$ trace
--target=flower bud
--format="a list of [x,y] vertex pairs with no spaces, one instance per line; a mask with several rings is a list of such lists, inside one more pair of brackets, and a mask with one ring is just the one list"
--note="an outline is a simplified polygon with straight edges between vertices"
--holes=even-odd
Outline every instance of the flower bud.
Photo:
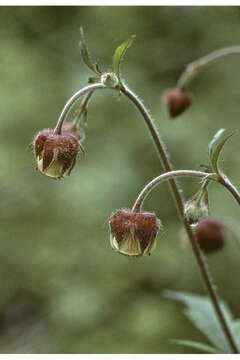
[[118,210],[111,216],[109,220],[110,232],[110,243],[113,249],[125,255],[132,256],[151,255],[151,253],[154,249],[156,245],[156,237],[159,230],[160,230],[161,224],[160,220],[157,218],[155,214],[147,212],[134,212],[130,210]]
[[187,202],[184,207],[184,214],[189,223],[192,224],[198,223],[199,221],[208,216],[209,212],[208,193],[207,188],[207,184],[205,181],[199,190],[192,198],[192,199]]
[[189,96],[186,92],[181,89],[177,88],[175,88],[166,91],[163,96],[163,100],[165,104],[166,104],[171,118],[174,118],[178,116],[184,112],[191,104],[191,100]]
[[79,125],[75,126],[74,125],[72,122],[67,122],[69,123],[64,123],[62,127],[62,134],[64,135],[68,134],[72,134],[82,143],[85,139],[85,133],[83,129]]
[[45,129],[37,134],[33,142],[35,154],[37,161],[37,169],[44,174],[53,178],[60,178],[64,176],[69,175],[76,162],[76,158],[79,152],[84,150],[81,144],[79,144],[78,139],[74,135],[70,134],[65,134],[56,135],[53,130]]
[[203,201],[199,202],[192,200],[194,201],[190,201],[185,204],[184,211],[185,216],[190,224],[194,224],[197,223],[204,218],[208,216],[209,212],[208,209],[208,205],[204,202]]
[[105,73],[101,75],[101,83],[106,86],[115,88],[119,83],[118,77],[117,77],[115,73],[111,72],[107,73]]
[[[201,221],[196,225],[191,226],[194,233],[196,237],[196,239],[201,250],[206,254],[210,254],[222,249],[224,245],[224,229],[222,225],[218,222],[209,218],[206,218]],[[186,244],[190,245],[187,236],[186,232],[183,238],[182,236],[183,242],[185,244]]]

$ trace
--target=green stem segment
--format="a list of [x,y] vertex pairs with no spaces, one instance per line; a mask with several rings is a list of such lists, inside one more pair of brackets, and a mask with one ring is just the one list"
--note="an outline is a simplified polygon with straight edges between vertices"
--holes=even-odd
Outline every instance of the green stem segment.
[[240,46],[232,46],[230,47],[222,48],[212,52],[187,65],[186,69],[185,70],[180,77],[177,83],[177,87],[182,88],[186,85],[186,84],[192,77],[195,74],[206,65],[222,57],[229,55],[240,54]]
[[[221,325],[233,353],[239,353],[233,337],[227,323],[220,306],[220,303],[208,269],[205,258],[199,247],[194,234],[192,230],[190,225],[184,215],[184,202],[181,193],[181,191],[175,179],[171,178],[169,180],[173,194],[177,204],[177,206],[189,238],[198,264],[204,281],[210,296],[212,303],[217,315],[219,322]],[[124,85],[122,83],[121,88],[121,92],[127,96],[135,105],[138,109],[143,117],[155,143],[157,150],[162,162],[165,171],[172,171],[172,167],[170,162],[168,158],[168,154],[166,148],[159,135],[151,117],[144,105],[136,95]]]

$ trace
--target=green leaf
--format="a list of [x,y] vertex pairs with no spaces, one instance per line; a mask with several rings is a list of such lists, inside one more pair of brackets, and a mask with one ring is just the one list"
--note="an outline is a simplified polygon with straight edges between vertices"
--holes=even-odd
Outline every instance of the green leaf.
[[91,70],[99,76],[101,75],[101,72],[99,71],[97,66],[93,64],[92,59],[91,61],[90,55],[87,48],[84,35],[83,27],[80,27],[80,47],[82,58],[84,62],[88,67]]
[[237,131],[236,130],[231,132],[232,133],[226,134],[226,129],[220,129],[215,135],[209,144],[208,148],[208,152],[212,167],[215,172],[219,174],[218,164],[218,160],[222,149],[225,144],[229,138],[230,139]]
[[114,71],[120,82],[120,65],[124,55],[126,51],[132,44],[136,36],[134,35],[132,35],[129,39],[124,42],[119,46],[117,48],[115,51],[114,55],[113,60]]
[[213,353],[211,354],[223,353],[218,349],[203,343],[194,341],[186,340],[176,339],[174,339],[170,341],[176,344],[185,346],[194,348],[198,350],[200,350],[206,353]]
[[[212,303],[208,297],[184,292],[166,291],[165,296],[172,299],[182,301],[187,307],[184,311],[185,314],[190,320],[201,332],[205,334],[210,342],[218,349],[222,351],[222,353],[231,353],[231,349],[223,331],[213,307]],[[226,304],[221,299],[220,306],[226,320],[230,328],[232,327],[233,319],[232,313]]]
[[232,333],[235,340],[239,349],[240,349],[240,319],[236,319],[232,325]]

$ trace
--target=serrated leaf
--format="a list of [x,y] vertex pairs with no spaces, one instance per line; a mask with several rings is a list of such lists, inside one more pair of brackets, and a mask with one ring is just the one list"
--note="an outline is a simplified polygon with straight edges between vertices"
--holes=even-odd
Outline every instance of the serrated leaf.
[[[206,335],[210,342],[224,353],[231,353],[231,349],[220,324],[211,302],[208,297],[184,292],[166,291],[165,296],[172,299],[182,301],[187,307],[184,311],[185,314],[189,319],[200,331]],[[234,318],[233,317],[231,312],[226,303],[221,300],[220,302],[220,306],[227,323],[231,329]]]
[[84,62],[88,67],[91,70],[99,76],[101,75],[101,73],[98,69],[98,67],[94,65],[90,57],[90,55],[87,48],[85,40],[83,28],[81,26],[80,29],[80,39],[81,39],[79,44],[81,52],[82,58]]
[[124,55],[126,51],[132,44],[136,36],[134,35],[132,35],[129,39],[125,41],[119,46],[117,48],[115,51],[113,59],[113,63],[114,71],[120,82],[120,65]]
[[236,130],[228,134],[224,133],[226,132],[226,129],[220,129],[215,135],[209,144],[208,148],[208,152],[209,156],[212,166],[213,170],[217,173],[219,173],[218,165],[218,161],[221,151],[223,148],[223,147],[229,138],[230,139],[236,132]]
[[222,353],[219,349],[216,348],[206,344],[199,342],[194,341],[177,339],[174,339],[170,341],[178,345],[181,345],[197,349],[207,353],[215,354]]

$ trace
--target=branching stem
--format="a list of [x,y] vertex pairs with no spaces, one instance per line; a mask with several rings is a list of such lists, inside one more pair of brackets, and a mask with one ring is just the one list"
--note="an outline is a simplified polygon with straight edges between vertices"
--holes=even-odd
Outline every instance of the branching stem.
[[95,91],[92,91],[88,92],[85,96],[84,100],[83,100],[81,105],[80,106],[80,111],[77,112],[79,113],[75,116],[75,120],[73,122],[73,129],[77,130],[76,129],[76,128],[80,120],[81,116],[84,112],[85,111],[87,111],[87,108],[91,98],[94,92]]
[[224,56],[238,54],[239,56],[240,52],[240,46],[232,46],[230,47],[222,48],[212,52],[187,65],[186,68],[180,77],[177,83],[177,87],[182,88],[186,85],[186,84],[192,77],[195,74],[206,65]]
[[177,177],[198,177],[203,178],[209,176],[209,173],[191,170],[175,170],[177,171],[172,171],[164,173],[159,176],[155,178],[145,186],[143,190],[141,191],[136,200],[132,209],[132,211],[137,212],[141,211],[142,206],[144,202],[144,201],[155,187],[164,182],[170,179]]
[[[218,318],[231,349],[233,353],[239,353],[233,337],[227,323],[220,306],[220,303],[214,286],[211,279],[207,266],[205,258],[199,247],[190,225],[184,216],[184,203],[180,189],[176,181],[171,175],[168,179],[170,183],[174,199],[176,200],[177,206],[189,238],[204,281],[208,291]],[[137,108],[143,117],[155,144],[164,169],[167,172],[172,172],[173,169],[169,160],[166,148],[159,135],[151,117],[141,100],[129,89],[123,84],[120,85],[120,90]],[[61,129],[65,119],[69,111],[75,102],[82,96],[90,92],[92,92],[98,89],[113,89],[112,87],[108,87],[100,83],[87,86],[80,90],[71,97],[66,104],[63,109],[58,120],[55,130],[54,129],[55,134],[61,134]],[[240,204],[240,196],[234,187],[230,185],[231,183],[224,178],[221,183],[229,190]],[[200,177],[208,175],[208,173],[201,173]],[[114,89],[117,90],[119,90],[119,88]],[[189,172],[188,174],[185,176],[189,176]]]
[[[233,353],[239,353],[233,337],[220,306],[220,302],[217,295],[215,287],[211,279],[211,276],[208,269],[205,257],[201,251],[195,237],[190,225],[184,215],[184,201],[182,197],[181,191],[177,183],[173,177],[169,181],[172,189],[173,195],[176,201],[178,209],[182,219],[185,229],[190,241],[199,267],[204,281],[217,316],[230,347]],[[170,162],[168,158],[168,154],[166,148],[159,135],[151,117],[144,105],[141,101],[132,91],[122,84],[121,87],[121,92],[127,96],[134,104],[138,109],[143,117],[150,132],[157,149],[159,155],[164,169],[168,172],[173,170]]]
[[62,126],[69,111],[76,101],[82,96],[90,92],[93,92],[94,90],[107,88],[106,86],[100,83],[96,83],[98,84],[92,84],[85,87],[81,89],[77,92],[68,100],[63,109],[60,115],[56,126],[54,132],[56,134],[61,134],[61,132]]

